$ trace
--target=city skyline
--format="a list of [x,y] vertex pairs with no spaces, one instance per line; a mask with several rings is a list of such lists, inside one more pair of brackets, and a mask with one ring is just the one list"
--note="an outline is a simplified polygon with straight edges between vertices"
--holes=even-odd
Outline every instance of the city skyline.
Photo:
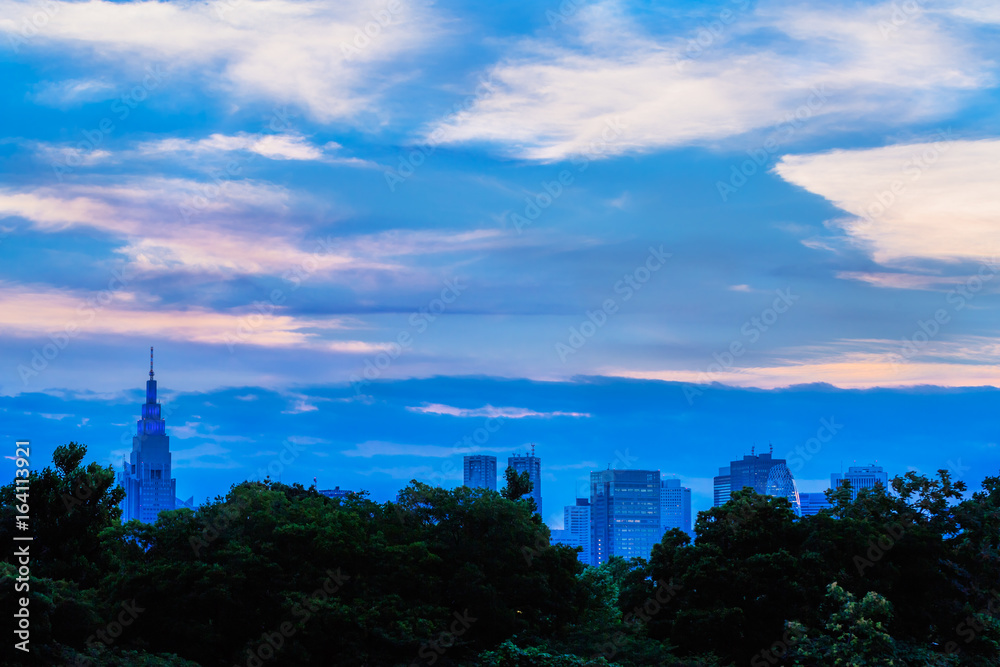
[[[343,465],[335,466],[336,473],[316,475],[316,468],[309,460],[321,462],[335,455],[349,465],[363,465],[373,459],[398,452],[401,447],[388,441],[369,439],[337,452],[324,451],[331,442],[323,438],[308,435],[266,439],[281,443],[280,447],[249,452],[243,478],[236,474],[238,457],[236,443],[251,442],[250,437],[237,431],[251,415],[260,418],[262,409],[254,405],[261,397],[250,400],[251,394],[229,391],[222,400],[240,406],[239,414],[247,413],[229,425],[221,418],[216,428],[226,427],[227,433],[207,434],[217,443],[235,443],[230,446],[195,447],[195,456],[182,463],[186,470],[176,494],[181,497],[195,496],[195,504],[226,491],[231,484],[248,479],[262,479],[267,476],[280,481],[301,483],[308,487],[317,476],[317,489],[338,487],[355,490],[368,490],[376,499],[389,500],[414,476],[420,481],[437,485],[456,486],[462,483],[462,459],[465,448],[493,450],[498,453],[531,447],[541,424],[553,435],[566,428],[578,434],[594,419],[594,414],[564,410],[539,411],[522,408],[492,408],[477,411],[412,400],[402,411],[413,419],[447,420],[457,427],[452,445],[427,444],[419,452],[435,461],[436,465],[399,470],[371,469],[360,474]],[[836,447],[827,447],[820,438],[831,441],[849,432],[836,417],[817,418],[811,435],[786,451],[790,464],[799,470],[793,475],[801,492],[815,492],[830,488],[831,471],[865,463],[865,459],[843,461]],[[720,457],[695,466],[684,462],[680,456],[672,457],[658,453],[642,457],[693,489],[692,515],[713,506],[711,475],[732,451],[740,449],[708,434],[707,440]],[[541,471],[551,491],[545,494],[551,507],[561,508],[578,496],[587,485],[587,474],[601,468],[599,461],[576,462],[572,457],[576,452],[569,448],[553,461],[553,469]],[[310,404],[304,394],[292,398],[272,393],[269,398],[275,412],[291,419],[302,416],[323,419],[318,410],[300,409]],[[610,437],[609,443],[597,443],[606,458],[605,466],[631,469],[640,457]],[[937,465],[974,484],[976,472],[983,464],[949,453],[948,457]],[[91,438],[89,446],[105,463],[120,467],[122,449]],[[106,426],[82,416],[82,421],[67,430],[71,433],[108,431]],[[221,415],[212,400],[204,400],[196,418],[210,420]],[[191,440],[192,424],[188,410],[184,408],[178,427],[182,435]],[[933,469],[913,465],[913,457],[906,457],[889,476],[915,469],[927,472]],[[557,529],[562,521],[561,509],[547,511],[543,510],[543,520]],[[61,424],[69,416],[35,415],[28,413],[25,418],[37,417],[43,423]],[[178,416],[179,407],[168,397],[163,408],[163,416]],[[343,400],[330,395],[313,399],[316,405],[334,405]],[[121,445],[132,442],[134,427],[131,434],[127,429],[117,434]],[[663,384],[634,382],[628,384],[635,391]],[[171,386],[172,396],[198,399],[200,395],[179,392]],[[816,388],[817,398],[828,398],[832,389]],[[363,420],[359,427],[362,432],[368,433],[371,422]],[[861,400],[865,392],[841,392]],[[790,392],[777,392],[770,395],[787,398]],[[84,405],[94,406],[94,399],[85,399]],[[118,407],[115,414],[120,419],[122,409],[135,409]],[[992,394],[979,392],[987,402]],[[885,398],[891,398],[896,392],[887,390]],[[371,482],[378,477],[385,478],[381,484]],[[523,385],[515,393],[524,395]],[[184,458],[190,450],[180,449]],[[502,483],[502,470],[498,470],[498,478]],[[741,389],[727,390],[741,394]],[[759,399],[762,393],[752,394]]]

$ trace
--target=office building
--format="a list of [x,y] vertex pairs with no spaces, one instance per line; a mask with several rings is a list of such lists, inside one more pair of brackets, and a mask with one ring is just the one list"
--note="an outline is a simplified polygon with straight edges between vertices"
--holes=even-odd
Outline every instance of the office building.
[[495,491],[497,490],[497,460],[495,456],[481,455],[466,455],[463,461],[463,482],[465,486],[472,488],[484,488]]
[[750,455],[744,455],[741,460],[732,460],[728,466],[719,468],[719,475],[714,478],[714,505],[719,507],[729,500],[732,493],[748,487],[760,494],[786,497],[798,514],[801,508],[793,476],[784,459],[774,459],[773,448],[770,452],[756,455],[753,448]]
[[610,470],[591,472],[591,523],[592,527],[591,546],[594,565],[599,565],[615,555],[627,558],[636,557],[649,558],[653,545],[659,542],[661,536],[660,523],[660,474],[658,470]]
[[888,489],[888,476],[881,466],[872,464],[867,466],[850,466],[847,473],[831,473],[831,488],[835,490],[841,486],[845,480],[850,481],[852,501],[856,499],[860,489],[874,489],[876,485],[880,485],[884,488]]
[[564,528],[560,530],[552,530],[552,542],[563,544],[573,547],[579,547],[583,550],[578,554],[578,558],[583,564],[592,565],[591,534],[591,510],[589,498],[578,498],[575,505],[564,506]]
[[713,485],[714,489],[713,498],[713,506],[717,507],[725,504],[730,499],[731,491],[731,486],[730,467],[726,466],[719,468],[719,474],[713,478]]
[[155,522],[160,511],[176,509],[176,480],[171,477],[171,455],[169,449],[169,438],[165,433],[165,421],[161,417],[161,407],[157,400],[157,383],[154,378],[153,363],[153,349],[151,346],[149,379],[146,384],[146,401],[141,410],[141,417],[137,424],[137,432],[133,439],[132,451],[123,466],[117,480],[127,493],[121,504],[124,522],[134,519],[147,523]]
[[535,502],[537,512],[543,516],[542,511],[541,468],[541,459],[535,456],[535,448],[532,444],[530,454],[526,455],[514,455],[508,458],[508,467],[512,468],[519,474],[523,472],[527,472],[532,486],[532,490],[529,494],[525,494],[525,497],[532,497]]
[[682,487],[679,479],[661,479],[660,510],[661,535],[672,528],[678,528],[688,534],[692,534],[691,519],[691,488]]
[[823,509],[827,509],[831,507],[830,503],[827,500],[824,492],[808,493],[799,493],[801,508],[801,516],[813,516],[819,513]]

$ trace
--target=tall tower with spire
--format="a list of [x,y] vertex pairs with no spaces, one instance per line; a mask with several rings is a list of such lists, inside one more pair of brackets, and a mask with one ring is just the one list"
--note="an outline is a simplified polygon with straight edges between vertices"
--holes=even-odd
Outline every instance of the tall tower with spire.
[[157,384],[154,378],[153,363],[153,349],[151,346],[149,379],[146,384],[146,401],[142,407],[141,418],[137,423],[137,432],[133,439],[133,448],[119,475],[119,483],[127,493],[122,503],[123,521],[134,519],[153,524],[161,511],[176,509],[176,480],[171,477],[171,455],[169,451],[169,438],[165,433],[165,422],[161,417],[161,407],[156,397]]

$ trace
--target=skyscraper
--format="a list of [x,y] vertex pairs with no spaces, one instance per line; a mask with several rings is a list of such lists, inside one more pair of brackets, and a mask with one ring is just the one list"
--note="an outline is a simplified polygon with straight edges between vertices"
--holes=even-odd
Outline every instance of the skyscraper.
[[847,474],[837,473],[831,473],[831,488],[835,490],[840,487],[845,479],[850,482],[852,501],[856,499],[860,489],[872,489],[878,484],[888,489],[888,476],[881,466],[873,464],[866,466],[849,466]]
[[753,448],[750,455],[744,455],[742,459],[731,461],[729,466],[720,468],[719,475],[714,478],[715,490],[714,505],[719,506],[728,501],[732,493],[749,487],[760,494],[779,496],[788,498],[794,509],[799,512],[797,493],[794,480],[785,460],[772,458],[772,452],[755,455]]
[[591,508],[589,498],[576,498],[576,505],[564,506],[564,527],[570,544],[581,547],[583,551],[578,554],[578,559],[585,564],[592,565],[591,532]]
[[153,363],[153,349],[151,346],[149,379],[146,384],[146,402],[142,407],[141,418],[137,423],[137,432],[133,439],[133,449],[119,476],[119,483],[127,493],[122,503],[123,521],[137,519],[146,523],[153,523],[161,511],[175,509],[176,480],[171,477],[171,455],[169,451],[169,438],[165,433],[165,423],[161,416],[161,407],[157,400],[157,384],[154,378]]
[[801,516],[813,516],[819,513],[820,510],[832,507],[822,492],[804,492],[799,494],[801,506]]
[[473,488],[485,488],[496,491],[497,485],[497,473],[496,466],[497,460],[495,456],[481,455],[466,455],[463,461],[463,475],[464,485]]
[[600,565],[614,555],[630,558],[636,556],[649,559],[653,545],[660,541],[660,474],[658,470],[620,470],[611,469],[591,473],[591,491],[592,557],[595,565]]
[[679,479],[661,479],[660,510],[661,535],[672,528],[678,528],[691,535],[691,488],[682,487]]
[[532,484],[532,490],[527,496],[534,498],[537,511],[543,516],[542,511],[541,474],[541,459],[535,456],[534,449],[534,445],[531,446],[531,454],[523,455],[515,455],[508,458],[508,466],[514,469],[519,474],[526,471]]
[[794,512],[797,516],[801,516],[801,506],[799,494],[792,474],[790,470],[783,461],[771,467],[768,475],[765,494],[777,497],[783,497],[787,499],[791,505]]
[[719,474],[713,478],[714,493],[713,494],[713,506],[717,507],[725,504],[730,499],[731,493],[731,470],[729,466],[719,467]]

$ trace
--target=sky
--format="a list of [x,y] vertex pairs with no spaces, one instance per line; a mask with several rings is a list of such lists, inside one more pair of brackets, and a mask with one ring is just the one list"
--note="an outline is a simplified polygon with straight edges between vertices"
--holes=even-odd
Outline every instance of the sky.
[[839,466],[880,460],[891,474],[948,469],[974,486],[1000,468],[995,421],[1000,348],[997,313],[1000,264],[1000,95],[997,82],[1000,9],[989,0],[899,0],[887,3],[705,2],[465,2],[245,0],[198,2],[0,0],[0,406],[5,440],[31,439],[42,466],[58,443],[79,439],[102,464],[120,463],[139,412],[148,347],[154,347],[180,497],[211,498],[283,457],[281,480],[367,490],[386,500],[412,478],[451,486],[461,482],[461,455],[473,450],[505,456],[534,444],[543,461],[543,517],[556,527],[591,469],[640,466],[680,477],[693,491],[696,510],[711,505],[711,476],[729,460],[771,445],[782,456],[815,436],[823,418],[845,426],[817,452],[794,455],[799,490],[820,490]]

